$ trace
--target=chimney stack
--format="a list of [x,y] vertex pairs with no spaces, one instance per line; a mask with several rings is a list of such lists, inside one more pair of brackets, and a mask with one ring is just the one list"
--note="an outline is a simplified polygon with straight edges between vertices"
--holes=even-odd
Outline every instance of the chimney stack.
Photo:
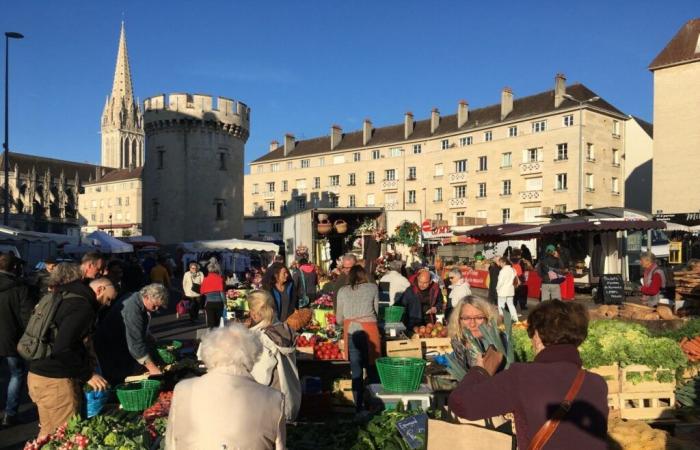
[[369,119],[365,119],[363,122],[363,146],[368,144],[372,136],[373,128],[372,123]]
[[458,119],[458,128],[463,127],[467,123],[468,119],[468,104],[466,100],[461,100],[458,105],[457,117]]
[[331,146],[330,150],[334,150],[342,140],[342,129],[339,125],[335,124],[337,125],[332,125],[331,130],[331,134],[330,139],[331,143],[330,146]]
[[411,134],[413,133],[414,127],[414,120],[413,113],[411,112],[406,112],[404,118],[404,139],[408,139]]
[[284,146],[284,155],[285,157],[289,155],[294,149],[295,147],[295,136],[292,134],[288,133],[285,135]]
[[564,96],[566,93],[566,79],[563,73],[559,73],[555,76],[554,103],[555,108],[559,107],[564,100]]
[[438,127],[440,122],[440,118],[439,111],[437,108],[433,108],[431,112],[430,125],[431,134],[434,134]]
[[279,146],[279,142],[276,140],[272,140],[269,146],[269,152],[271,152],[278,148]]
[[509,86],[502,89],[501,98],[501,120],[505,119],[513,110],[513,95],[512,90]]

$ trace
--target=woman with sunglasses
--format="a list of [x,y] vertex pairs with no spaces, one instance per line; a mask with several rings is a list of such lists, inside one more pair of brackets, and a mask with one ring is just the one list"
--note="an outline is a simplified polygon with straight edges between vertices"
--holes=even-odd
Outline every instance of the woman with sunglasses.
[[[473,354],[481,354],[487,350],[482,342],[482,334],[479,327],[496,321],[498,316],[493,306],[487,300],[474,296],[467,296],[458,301],[449,319],[448,326],[448,333],[455,356],[463,368],[468,369],[472,364],[470,361],[470,345],[466,336],[468,331],[476,339],[479,344],[479,348],[471,352]],[[501,339],[504,344],[507,342],[505,334],[501,333]]]

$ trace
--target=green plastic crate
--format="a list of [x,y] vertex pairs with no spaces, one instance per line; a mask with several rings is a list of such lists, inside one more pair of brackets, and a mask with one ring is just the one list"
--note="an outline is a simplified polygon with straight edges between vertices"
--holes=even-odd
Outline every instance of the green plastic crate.
[[396,323],[401,322],[401,320],[405,311],[405,307],[399,306],[389,306],[384,309],[384,322],[389,323]]
[[426,363],[426,361],[416,358],[405,358],[383,357],[376,360],[377,368],[382,386],[389,391],[400,393],[414,392],[418,389],[421,383]]
[[151,406],[157,397],[160,387],[160,382],[156,380],[144,380],[140,381],[122,384],[116,387],[116,394],[122,407],[126,411],[130,411],[139,412],[144,410]]

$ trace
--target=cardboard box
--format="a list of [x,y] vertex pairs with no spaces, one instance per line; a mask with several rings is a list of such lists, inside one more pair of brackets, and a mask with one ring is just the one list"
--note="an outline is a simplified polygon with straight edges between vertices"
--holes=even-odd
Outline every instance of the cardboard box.
[[421,358],[423,357],[422,344],[420,340],[398,340],[394,341],[386,341],[386,355],[390,357],[406,357]]
[[501,450],[511,450],[513,447],[513,436],[473,425],[465,424],[453,424],[442,421],[430,419],[428,425],[428,441],[427,450],[442,450],[446,449],[457,450],[478,449]]

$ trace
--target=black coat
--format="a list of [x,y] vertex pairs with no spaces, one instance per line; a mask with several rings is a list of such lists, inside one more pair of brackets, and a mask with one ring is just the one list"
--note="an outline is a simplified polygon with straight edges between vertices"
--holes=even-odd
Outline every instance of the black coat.
[[429,303],[427,306],[421,303],[421,294],[416,284],[413,284],[405,290],[399,304],[406,308],[405,323],[408,329],[412,331],[413,327],[424,325],[431,321],[430,316],[425,313],[426,309],[433,307],[437,308],[437,314],[441,314],[443,310],[443,300],[442,293],[437,283],[431,282],[429,288]]
[[489,286],[488,290],[489,292],[488,296],[490,301],[495,304],[497,303],[497,291],[498,277],[501,269],[496,263],[491,263],[488,270],[489,274]]
[[29,295],[28,287],[13,275],[6,272],[0,272],[0,356],[18,356],[16,347],[24,331],[32,311],[34,304]]

